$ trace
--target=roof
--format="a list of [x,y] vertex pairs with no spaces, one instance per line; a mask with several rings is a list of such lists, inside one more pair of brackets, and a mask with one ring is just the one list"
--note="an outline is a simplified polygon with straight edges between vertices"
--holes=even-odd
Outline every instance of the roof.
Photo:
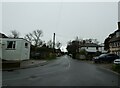
[[116,32],[120,32],[120,30],[116,30],[114,33],[114,34],[110,40],[109,42],[113,42],[120,41],[120,37],[116,37]]
[[114,32],[120,32],[120,29],[119,29]]
[[99,45],[95,43],[87,43],[83,44],[80,44],[81,47],[98,47]]
[[9,38],[4,34],[0,33],[0,38]]
[[20,40],[24,40],[30,43],[29,41],[23,38],[12,38],[9,37],[5,38],[1,38],[4,39],[12,39],[10,40],[14,39],[12,40],[16,39]]
[[117,37],[117,39],[115,34],[110,40],[109,42],[112,43],[110,42],[114,42],[119,41],[120,43],[120,37]]

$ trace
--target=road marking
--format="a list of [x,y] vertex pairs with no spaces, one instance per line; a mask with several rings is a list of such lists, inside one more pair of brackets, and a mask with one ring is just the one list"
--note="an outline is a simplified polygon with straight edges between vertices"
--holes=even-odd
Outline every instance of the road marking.
[[68,66],[67,69],[71,68],[70,67],[70,61],[67,57],[68,62]]

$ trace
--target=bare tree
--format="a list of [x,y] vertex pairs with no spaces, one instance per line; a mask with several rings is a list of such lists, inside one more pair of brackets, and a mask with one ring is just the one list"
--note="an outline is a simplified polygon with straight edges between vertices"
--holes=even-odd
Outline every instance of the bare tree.
[[67,42],[68,45],[71,45],[72,43],[71,39],[70,41]]
[[53,44],[52,40],[50,40],[47,42],[47,46],[50,48],[52,48],[52,44]]
[[11,30],[11,34],[10,37],[15,38],[19,38],[20,33],[16,30]]
[[42,40],[39,38],[43,36],[43,34],[42,30],[36,29],[38,30],[35,30],[31,33],[25,35],[25,39],[26,39],[36,46],[38,46],[42,45]]
[[32,37],[30,32],[29,34],[27,34],[25,35],[25,39],[27,39],[31,44],[32,42]]
[[96,39],[93,39],[93,42],[97,44],[100,42]]
[[58,41],[57,40],[56,46],[59,50],[62,44]]
[[79,39],[77,35],[75,38],[76,41],[79,41]]

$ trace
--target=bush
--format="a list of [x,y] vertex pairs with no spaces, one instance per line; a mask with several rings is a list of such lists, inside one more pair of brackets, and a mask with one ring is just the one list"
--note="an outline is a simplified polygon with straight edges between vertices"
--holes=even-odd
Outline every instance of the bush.
[[80,55],[78,54],[76,54],[76,59],[80,59]]
[[84,50],[82,50],[78,53],[82,55],[87,55],[87,52]]
[[79,59],[83,59],[82,60],[86,59],[87,55],[87,54],[86,50],[81,50],[79,53]]
[[56,58],[56,54],[54,53],[49,53],[49,54],[46,59],[49,60],[55,59]]
[[113,64],[112,69],[113,70],[119,73],[120,73],[120,64]]
[[31,51],[30,56],[30,58],[37,59],[48,59],[49,58],[50,59],[56,57],[54,54],[50,54],[54,51],[53,50],[52,48],[42,47],[36,47],[35,49]]

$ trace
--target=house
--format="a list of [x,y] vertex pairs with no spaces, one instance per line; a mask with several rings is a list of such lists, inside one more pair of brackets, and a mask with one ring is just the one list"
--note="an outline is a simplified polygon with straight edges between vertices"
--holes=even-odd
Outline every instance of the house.
[[[0,39],[0,59],[2,59],[2,48],[1,50],[2,44],[2,40]],[[0,33],[0,38],[8,38],[5,34]]]
[[0,54],[1,52],[0,57],[2,60],[10,60],[15,61],[28,60],[30,56],[30,42],[29,42],[26,40],[22,38],[13,38],[3,37],[3,35],[0,39]]
[[[102,44],[101,45],[98,45],[99,44],[93,43],[91,42],[91,43],[82,43],[82,44],[80,44],[79,52],[81,52],[81,53],[84,52],[84,54],[80,55],[80,57],[81,59],[89,59],[89,60],[92,60],[92,59],[94,56],[97,56],[103,53],[106,53],[106,51],[104,50],[104,45]],[[85,51],[85,52],[84,52]]]
[[0,33],[0,38],[9,38],[4,34]]
[[109,43],[109,49],[110,53],[116,54],[120,56],[120,22],[118,22],[118,30],[117,30],[113,33],[111,34],[114,35],[110,38]]
[[104,45],[103,44],[99,45],[95,43],[84,43],[86,44],[81,44],[80,46],[80,50],[83,49],[87,51],[89,53],[94,53],[98,52],[98,51],[102,53],[106,53],[106,51],[104,49]]

